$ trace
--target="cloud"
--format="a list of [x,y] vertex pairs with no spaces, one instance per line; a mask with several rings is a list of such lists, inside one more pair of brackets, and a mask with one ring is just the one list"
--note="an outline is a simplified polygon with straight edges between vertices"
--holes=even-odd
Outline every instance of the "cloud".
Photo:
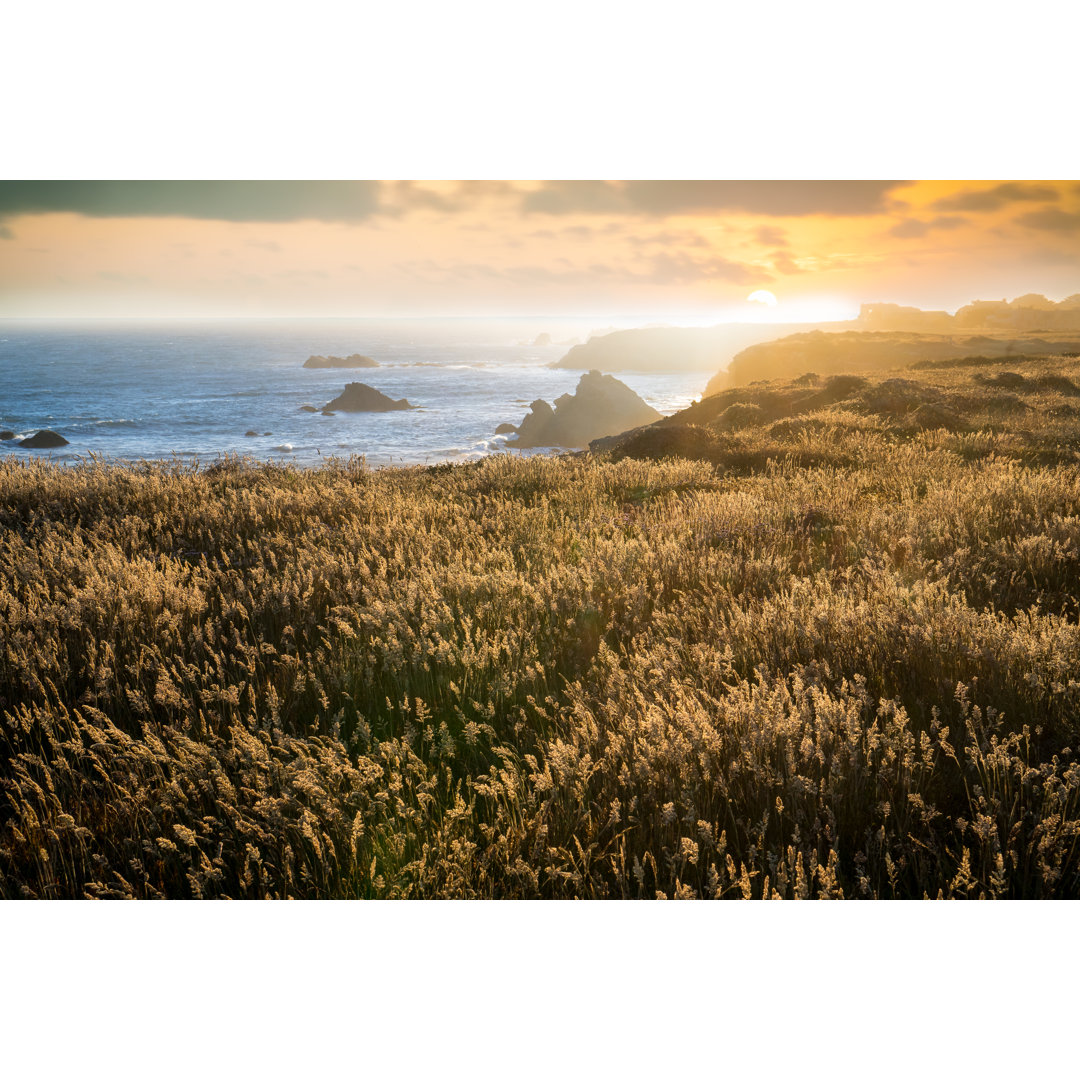
[[288,222],[310,220],[334,223],[374,222],[379,217],[394,218],[417,211],[461,213],[493,205],[520,212],[553,215],[572,214],[659,217],[727,211],[784,216],[820,214],[846,216],[880,213],[888,208],[890,195],[900,181],[548,181],[530,192],[508,181],[463,181],[450,185],[428,185],[415,182],[247,180],[147,181],[105,180],[43,180],[39,181],[0,181],[0,220],[23,214],[69,212],[91,217],[168,217],[237,222]]
[[743,284],[773,280],[758,267],[747,266],[721,257],[695,258],[683,252],[656,254],[638,264],[639,270],[623,262],[613,265],[595,262],[586,267],[576,265],[566,258],[555,259],[555,265],[516,265],[496,267],[487,264],[420,260],[395,264],[400,272],[432,284],[442,284],[454,281],[507,280],[519,285],[561,285],[591,282],[599,277],[630,283],[644,283],[664,285],[679,285],[714,280]]
[[1000,184],[993,188],[984,190],[962,192],[936,200],[931,206],[936,210],[971,212],[992,211],[1013,202],[1052,201],[1058,199],[1058,193],[1054,188],[1040,184],[1008,182]]
[[1020,216],[1016,219],[1017,223],[1036,230],[1070,234],[1080,231],[1080,213],[1069,213],[1057,208],[1047,208],[1039,211],[1034,211]]
[[0,181],[0,218],[33,213],[69,212],[91,217],[171,217],[238,222],[282,222],[306,220],[341,223],[360,222],[379,212],[380,185],[372,181],[244,181],[222,180],[192,181],[121,181],[101,180],[67,181],[44,180],[40,181]]
[[967,219],[961,216],[949,215],[942,215],[930,220],[907,219],[894,226],[890,231],[891,235],[900,238],[917,238],[926,236],[930,231],[937,229],[954,229],[967,224]]
[[580,213],[668,216],[727,211],[779,216],[798,216],[820,214],[832,216],[859,216],[885,212],[890,192],[904,181],[799,181],[777,180],[747,181],[696,181],[552,181],[525,195],[520,206],[525,213],[565,214]]
[[638,248],[655,245],[678,248],[700,248],[709,246],[702,236],[692,231],[676,232],[668,230],[638,235],[631,234],[626,237],[626,242],[632,246]]
[[755,232],[755,238],[758,243],[765,246],[772,246],[780,248],[789,246],[787,234],[784,230],[774,226],[761,226]]
[[695,259],[684,252],[656,254],[650,261],[650,270],[645,276],[649,281],[659,284],[686,284],[707,280],[720,280],[742,284],[772,279],[759,270],[718,256],[704,259]]
[[398,216],[403,213],[419,209],[435,210],[445,213],[455,212],[459,207],[452,196],[421,187],[413,181],[399,181],[383,185],[381,204],[381,209],[392,216]]
[[1067,267],[1080,271],[1080,253],[1074,248],[1064,250],[1044,248],[1031,252],[1029,258],[1032,264],[1056,267]]
[[789,275],[803,272],[803,268],[792,258],[788,251],[781,249],[773,252],[771,256],[773,268],[779,273]]
[[428,210],[446,214],[464,213],[501,204],[513,211],[521,197],[521,189],[510,181],[466,180],[450,184],[441,183],[434,187],[415,181],[390,181],[379,184],[378,213],[388,217],[397,218],[416,211]]
[[546,183],[537,191],[526,194],[521,203],[522,210],[527,213],[563,214],[568,213],[603,213],[618,214],[626,211],[625,203],[619,190],[614,184],[606,181],[551,181]]

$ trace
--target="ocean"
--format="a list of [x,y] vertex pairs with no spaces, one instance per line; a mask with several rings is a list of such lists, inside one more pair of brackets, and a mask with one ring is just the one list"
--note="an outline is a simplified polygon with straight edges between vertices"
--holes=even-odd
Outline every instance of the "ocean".
[[[45,427],[64,435],[71,445],[55,450],[20,450],[13,442],[0,443],[0,454],[76,463],[94,455],[107,460],[177,459],[210,463],[228,454],[312,466],[330,457],[364,456],[371,466],[469,461],[512,448],[494,430],[501,422],[520,423],[535,398],[550,400],[575,389],[582,372],[552,368],[574,342],[599,329],[612,329],[611,319],[285,319],[194,321],[58,321],[0,320],[0,426],[23,436]],[[668,415],[686,406],[703,392],[709,374],[691,372],[647,373],[614,373],[657,410]],[[387,413],[338,413],[331,417],[301,411],[302,404],[323,407],[351,381],[365,382],[394,398],[406,397],[416,410]],[[369,369],[305,369],[302,365],[311,354],[346,356],[358,352],[376,359],[381,367]],[[553,343],[535,344],[546,333]]]

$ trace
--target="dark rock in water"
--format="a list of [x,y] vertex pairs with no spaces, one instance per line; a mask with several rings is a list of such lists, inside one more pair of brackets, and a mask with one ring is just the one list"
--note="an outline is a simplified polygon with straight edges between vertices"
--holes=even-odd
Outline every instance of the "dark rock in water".
[[249,429],[245,433],[245,437],[258,437],[258,432]]
[[376,389],[363,383],[348,383],[342,394],[327,404],[326,410],[359,411],[372,411],[377,412],[396,411],[414,408],[406,399],[394,400]]
[[594,370],[582,376],[573,395],[565,394],[557,398],[553,407],[543,400],[533,401],[530,412],[518,427],[518,439],[508,445],[526,448],[548,446],[585,447],[593,440],[659,421],[663,415],[646,403],[626,385],[613,377]]
[[0,441],[9,441],[15,439],[15,432],[9,429],[0,430]]
[[56,448],[69,445],[69,441],[54,431],[47,429],[42,429],[33,435],[24,439],[18,444],[20,448],[31,449],[37,449]]
[[504,422],[499,424],[495,429],[495,435],[510,434],[517,432],[517,427],[512,424]]
[[268,431],[263,433],[264,436],[268,436],[273,435],[271,434],[273,433]]
[[305,404],[300,407],[300,411],[313,414],[319,411],[315,406],[309,404]]
[[372,368],[380,366],[378,362],[371,358],[357,353],[346,357],[311,355],[302,367],[308,368]]
[[327,408],[325,408],[321,411],[321,415],[328,417],[332,417],[336,415],[336,413]]

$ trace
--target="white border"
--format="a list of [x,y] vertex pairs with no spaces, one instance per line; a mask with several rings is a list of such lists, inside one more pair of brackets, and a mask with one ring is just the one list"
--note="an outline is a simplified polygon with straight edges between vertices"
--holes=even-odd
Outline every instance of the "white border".
[[[273,5],[200,0],[153,10],[141,2],[40,2],[7,10],[0,92],[5,108],[3,178],[338,178],[765,177],[1063,178],[1077,175],[1075,43],[1062,3],[911,2],[877,8],[855,2],[745,4],[566,1],[515,7],[495,2]],[[1068,1061],[1077,948],[1072,907],[1057,905],[184,905],[3,905],[5,1071],[14,1076],[95,1072],[285,1076],[381,1070],[407,1076],[442,1071],[521,1076],[789,1069],[812,1075],[868,1070],[876,1076],[942,1075],[950,1068],[991,1076]]]

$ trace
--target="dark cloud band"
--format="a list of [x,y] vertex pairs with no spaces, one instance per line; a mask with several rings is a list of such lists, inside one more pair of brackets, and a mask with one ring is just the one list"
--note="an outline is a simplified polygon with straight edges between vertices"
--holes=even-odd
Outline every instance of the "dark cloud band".
[[1025,214],[1017,218],[1017,222],[1030,228],[1045,231],[1062,234],[1070,234],[1080,233],[1080,212],[1070,213],[1057,208],[1048,208]]
[[659,217],[727,211],[776,216],[828,215],[855,216],[884,212],[899,181],[547,181],[536,191],[524,192],[508,183],[462,182],[452,194],[439,194],[408,183],[383,184],[365,181],[189,181],[45,180],[41,181],[0,181],[0,219],[29,213],[71,212],[93,217],[173,217],[240,222],[280,222],[306,220],[353,223],[381,214],[396,215],[422,209],[451,213],[474,209],[479,202],[496,197],[526,213],[561,214],[627,215]]
[[40,181],[0,181],[0,218],[32,213],[71,212],[93,217],[172,217],[239,222],[281,222],[303,220],[355,223],[370,217],[379,210],[379,184],[365,181],[242,181],[226,180],[182,181],[44,180]]
[[1013,203],[1054,201],[1058,198],[1058,193],[1054,188],[1040,184],[1008,182],[999,184],[991,189],[961,192],[937,200],[932,204],[934,209],[946,211],[973,212],[990,212]]

